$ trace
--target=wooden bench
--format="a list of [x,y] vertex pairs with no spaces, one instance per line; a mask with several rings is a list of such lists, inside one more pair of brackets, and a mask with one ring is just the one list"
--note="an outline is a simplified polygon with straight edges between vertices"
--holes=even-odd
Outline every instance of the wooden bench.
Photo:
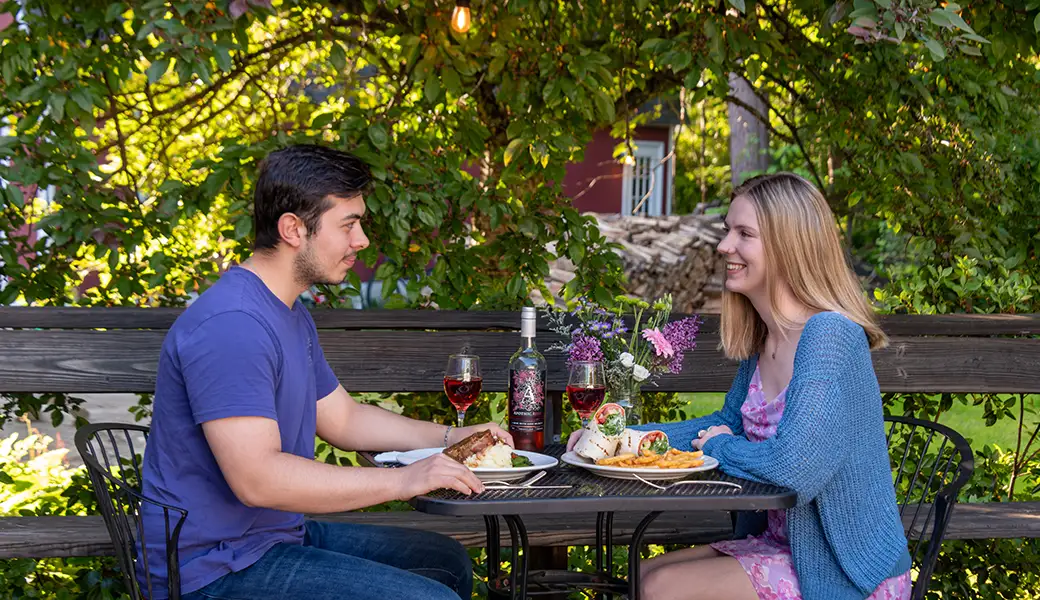
[[[62,392],[79,393],[152,392],[161,342],[181,309],[85,308],[22,308],[0,307],[0,392]],[[354,392],[440,392],[447,354],[465,348],[481,357],[486,392],[505,392],[509,357],[519,345],[518,312],[391,311],[314,310],[313,314],[327,359],[347,389]],[[893,339],[890,348],[874,354],[875,366],[883,392],[971,392],[1040,393],[1040,339],[1008,337],[1040,335],[1040,315],[950,315],[942,316],[889,316],[882,323]],[[0,519],[0,558],[112,555],[112,547],[100,517],[10,517]],[[947,531],[947,539],[1040,537],[1040,503],[957,504]],[[718,316],[707,315],[696,350],[687,355],[685,373],[661,379],[659,391],[727,391],[737,368],[718,351]],[[448,534],[471,546],[484,545],[482,521],[437,517],[409,512],[356,512],[319,517],[324,519],[418,527]],[[695,543],[726,537],[731,530],[728,514],[710,515],[665,515],[654,524],[646,539],[652,543]],[[546,553],[558,560],[566,546],[593,544],[595,515],[571,515],[530,520],[531,545],[557,549]],[[549,431],[561,432],[559,416],[566,376],[562,355],[549,354],[548,388],[553,405],[547,417]],[[614,531],[629,533],[636,523],[635,515],[618,515]],[[543,350],[557,338],[540,328],[538,342]]]
[[[0,558],[51,558],[93,556],[114,556],[114,547],[100,516],[74,517],[0,517]],[[1016,502],[1012,503],[958,503],[944,539],[950,540],[1040,537],[1040,502]],[[484,520],[430,515],[413,512],[354,512],[335,515],[321,515],[313,517],[322,520],[416,528],[442,533],[456,539],[468,547],[483,547],[486,543]],[[666,513],[657,519],[647,537],[648,544],[697,544],[726,538],[731,534],[730,517],[724,514],[692,514]],[[546,515],[524,517],[532,547],[556,548],[574,546],[593,545],[595,540],[595,516],[590,515]],[[622,544],[629,544],[632,531],[645,513],[616,513],[613,527]],[[509,544],[508,532],[503,532],[501,543],[505,546]],[[906,516],[904,526],[910,528],[910,517]]]

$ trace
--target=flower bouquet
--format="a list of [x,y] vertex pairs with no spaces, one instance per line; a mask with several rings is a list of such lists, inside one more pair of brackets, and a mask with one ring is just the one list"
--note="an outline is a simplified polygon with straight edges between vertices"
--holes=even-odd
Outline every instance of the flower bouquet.
[[[672,306],[672,295],[665,295],[652,303],[623,296],[616,297],[614,308],[604,308],[582,297],[575,301],[572,310],[549,309],[546,316],[550,329],[570,341],[551,345],[548,350],[566,351],[568,363],[580,361],[598,361],[602,363],[607,384],[608,401],[620,404],[625,409],[630,424],[640,424],[642,409],[639,399],[639,390],[642,385],[656,385],[656,379],[663,373],[679,374],[682,370],[684,353],[694,349],[701,321],[697,316],[668,322]],[[631,317],[632,329],[626,324],[626,317]]]

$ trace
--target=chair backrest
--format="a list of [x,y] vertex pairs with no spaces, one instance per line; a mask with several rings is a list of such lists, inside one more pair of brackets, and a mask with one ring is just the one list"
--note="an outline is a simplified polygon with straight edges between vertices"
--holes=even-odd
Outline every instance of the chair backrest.
[[[144,548],[146,539],[141,517],[141,506],[148,503],[164,516],[164,542],[168,592],[170,600],[180,600],[180,578],[177,546],[181,528],[187,515],[185,510],[147,498],[142,493],[142,453],[149,429],[140,425],[112,423],[84,425],[76,433],[75,444],[84,461],[99,503],[99,508],[114,545],[127,589],[134,600],[142,600],[155,597],[154,591],[157,586],[147,561],[157,559],[153,553],[141,552],[142,561],[138,561],[137,547]],[[139,571],[145,581],[143,587],[138,580]]]
[[974,469],[973,452],[966,440],[954,430],[938,423],[900,416],[889,416],[884,419],[889,424],[887,437],[898,505],[905,525],[909,521],[907,536],[912,560],[918,571],[912,596],[915,600],[923,599],[939,553],[942,540],[960,490],[966,484]]

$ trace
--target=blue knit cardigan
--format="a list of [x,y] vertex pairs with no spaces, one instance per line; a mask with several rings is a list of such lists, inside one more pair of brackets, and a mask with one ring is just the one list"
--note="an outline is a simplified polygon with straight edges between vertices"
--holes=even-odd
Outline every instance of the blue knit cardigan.
[[704,444],[704,453],[719,460],[721,469],[729,475],[790,488],[797,493],[797,505],[786,513],[794,564],[804,600],[866,599],[883,580],[906,572],[912,565],[896,501],[885,434],[880,393],[864,329],[839,313],[825,312],[810,317],[803,330],[796,351],[793,375],[787,390],[785,410],[772,439],[752,443],[744,435],[740,410],[757,364],[757,355],[742,362],[721,410],[703,417],[679,423],[646,425],[638,429],[657,428],[668,434],[672,447],[687,450],[699,431],[713,425],[728,425],[735,435],[717,435]]

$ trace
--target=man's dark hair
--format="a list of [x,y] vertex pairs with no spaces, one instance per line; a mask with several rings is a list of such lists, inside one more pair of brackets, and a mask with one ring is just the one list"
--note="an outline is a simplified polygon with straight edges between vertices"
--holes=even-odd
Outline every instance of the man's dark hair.
[[256,250],[274,249],[280,240],[277,221],[284,213],[293,213],[303,221],[310,236],[318,231],[321,216],[332,206],[328,196],[349,198],[367,191],[371,183],[370,169],[363,161],[349,153],[317,145],[294,145],[271,153],[260,163],[258,180],[254,192],[254,206],[253,221]]

